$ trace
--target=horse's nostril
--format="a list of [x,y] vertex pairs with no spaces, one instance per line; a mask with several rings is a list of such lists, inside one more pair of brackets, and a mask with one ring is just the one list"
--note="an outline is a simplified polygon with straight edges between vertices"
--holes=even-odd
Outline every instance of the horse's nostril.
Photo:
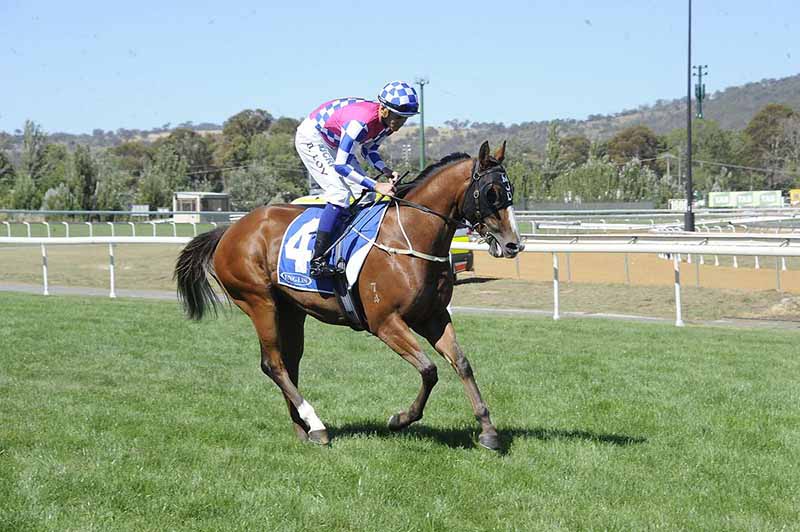
[[507,242],[506,247],[509,251],[516,251],[520,248],[519,247],[517,244],[513,243],[508,243]]

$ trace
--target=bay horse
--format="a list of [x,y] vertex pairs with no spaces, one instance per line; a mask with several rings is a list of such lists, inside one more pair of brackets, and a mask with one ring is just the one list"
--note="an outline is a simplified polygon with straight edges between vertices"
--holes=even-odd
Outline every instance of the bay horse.
[[[376,241],[384,247],[373,247],[365,259],[356,288],[363,307],[366,329],[417,369],[422,379],[421,389],[409,409],[390,416],[389,429],[398,431],[421,419],[425,405],[437,379],[437,368],[425,354],[412,331],[422,335],[459,375],[480,427],[479,444],[494,451],[500,448],[497,432],[475,380],[472,368],[458,342],[447,306],[452,296],[454,278],[447,258],[455,230],[465,219],[489,244],[492,256],[514,258],[523,248],[513,212],[513,189],[502,164],[505,153],[505,143],[491,156],[488,142],[482,143],[477,159],[465,154],[452,154],[425,169],[388,208]],[[304,350],[304,324],[307,314],[327,324],[349,325],[334,296],[295,290],[278,283],[277,266],[282,238],[288,225],[305,208],[297,205],[273,205],[257,208],[232,225],[196,236],[179,254],[174,272],[179,296],[189,318],[199,320],[217,301],[206,274],[213,276],[229,299],[251,318],[261,346],[261,370],[279,386],[287,404],[295,432],[301,440],[324,444],[329,442],[328,432],[312,407],[298,391],[299,365]],[[405,254],[412,246],[416,252]]]

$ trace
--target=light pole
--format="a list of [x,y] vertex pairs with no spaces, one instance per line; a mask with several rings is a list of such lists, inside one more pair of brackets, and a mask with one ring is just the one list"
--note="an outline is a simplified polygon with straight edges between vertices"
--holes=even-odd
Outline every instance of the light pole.
[[687,100],[686,104],[687,114],[687,161],[686,170],[687,174],[686,185],[686,192],[687,204],[684,219],[684,230],[688,232],[695,232],[695,219],[692,205],[693,201],[692,159],[692,133],[691,124],[692,120],[691,107],[692,96],[691,91],[692,68],[691,61],[691,28],[692,0],[688,0],[688,45],[687,49],[688,53],[687,70]]
[[424,78],[419,78],[415,81],[419,86],[419,100],[420,122],[420,171],[424,170],[425,166],[425,147],[424,104],[424,86],[430,82]]

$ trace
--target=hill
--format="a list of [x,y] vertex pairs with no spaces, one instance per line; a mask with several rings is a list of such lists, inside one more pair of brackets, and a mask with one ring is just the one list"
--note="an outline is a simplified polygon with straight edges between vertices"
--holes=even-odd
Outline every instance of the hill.
[[[473,123],[461,121],[461,127],[439,128],[425,128],[431,158],[437,158],[454,151],[474,151],[482,140],[488,139],[494,143],[506,139],[518,148],[541,152],[545,148],[549,127],[557,123],[560,135],[583,135],[594,141],[608,139],[623,129],[635,125],[645,125],[658,134],[665,134],[677,128],[685,127],[686,116],[685,97],[672,100],[660,100],[651,105],[643,105],[636,109],[625,110],[609,115],[591,115],[585,120],[556,120],[505,125],[500,123]],[[729,88],[709,94],[704,105],[704,113],[707,119],[717,121],[723,129],[743,129],[757,112],[769,103],[783,104],[800,111],[800,74],[779,79],[767,79]],[[406,135],[393,139],[389,146],[391,156],[398,159],[404,158],[403,145],[412,144],[412,159],[417,150],[418,134],[415,129],[408,129]],[[460,121],[450,121],[452,125]]]

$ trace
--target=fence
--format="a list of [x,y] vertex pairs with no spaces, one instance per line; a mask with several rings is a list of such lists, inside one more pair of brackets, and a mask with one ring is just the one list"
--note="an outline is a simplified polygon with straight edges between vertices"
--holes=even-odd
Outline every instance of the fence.
[[[563,235],[552,235],[551,237],[525,241],[525,253],[551,253],[553,262],[553,319],[560,320],[559,297],[559,253],[598,253],[631,253],[664,254],[672,258],[674,266],[674,282],[676,306],[676,326],[683,326],[681,303],[680,256],[708,255],[800,257],[800,237],[768,237],[764,235],[726,235],[717,241],[713,240],[717,235],[667,235],[649,235],[645,237],[636,234],[624,239],[618,235],[574,236],[566,240]],[[43,294],[48,296],[47,245],[107,245],[109,252],[110,289],[109,297],[116,298],[116,290],[114,247],[121,244],[185,244],[189,242],[189,237],[16,237],[0,237],[0,244],[40,245],[42,256]],[[477,251],[488,251],[488,245],[480,243],[455,242],[452,247]],[[776,266],[776,277],[779,288],[780,284],[781,269]]]

